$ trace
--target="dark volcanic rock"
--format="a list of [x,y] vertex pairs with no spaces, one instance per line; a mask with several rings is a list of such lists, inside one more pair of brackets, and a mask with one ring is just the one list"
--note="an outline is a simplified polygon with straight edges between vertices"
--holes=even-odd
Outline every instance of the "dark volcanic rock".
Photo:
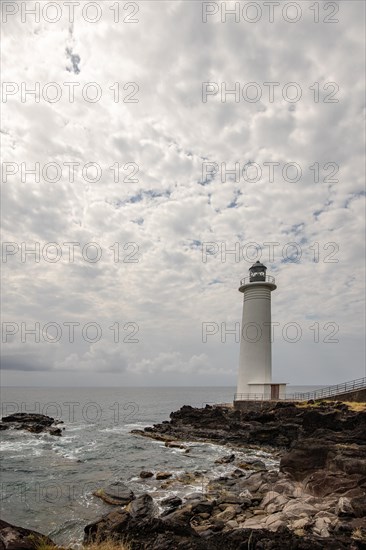
[[140,475],[140,478],[145,479],[153,477],[153,472],[149,471],[143,471],[145,470],[141,471],[139,475]]
[[36,550],[41,543],[48,544],[50,548],[52,547],[56,547],[50,538],[35,531],[12,525],[0,519],[0,550]]
[[164,506],[174,509],[181,505],[182,504],[182,500],[180,497],[176,496],[172,496],[166,498],[161,501],[161,505]]
[[288,473],[296,480],[302,480],[309,474],[318,469],[323,469],[325,466],[329,450],[322,442],[316,441],[307,441],[299,443],[287,453],[282,456],[280,465],[281,471]]
[[180,497],[176,496],[172,496],[163,499],[160,504],[165,508],[164,510],[160,515],[161,518],[170,514],[178,509],[182,504],[182,500]]
[[141,518],[142,519],[150,519],[154,515],[155,507],[154,502],[152,498],[149,494],[145,493],[136,499],[131,502],[127,508],[128,512],[130,513],[133,518],[137,519]]
[[116,537],[126,529],[131,516],[125,509],[119,509],[103,516],[99,519],[87,525],[84,529],[84,543],[89,543],[97,541],[100,542],[107,540],[107,539]]
[[211,513],[212,510],[214,505],[211,501],[205,500],[201,500],[200,502],[192,506],[192,511],[194,514],[207,513]]
[[340,425],[341,414],[338,410],[334,410],[330,412],[322,412],[319,410],[310,410],[305,411],[302,418],[302,426],[305,433],[310,433],[314,432],[318,428],[334,430],[338,430]]
[[30,413],[15,413],[2,418],[2,422],[8,423],[11,422],[17,422],[27,424],[35,424],[46,425],[51,426],[54,422],[54,418],[42,414]]
[[133,433],[143,435],[165,441],[188,439],[193,440],[208,440],[222,443],[241,444],[263,444],[284,447],[289,446],[298,438],[301,425],[301,418],[302,412],[293,405],[285,408],[276,408],[273,404],[273,409],[265,413],[252,411],[246,412],[228,408],[207,406],[203,409],[196,409],[189,406],[185,406],[170,415],[171,421],[149,427],[144,430],[134,430]]
[[133,491],[128,488],[124,483],[117,481],[104,488],[99,489],[93,492],[93,495],[101,499],[108,504],[121,506],[129,504],[135,497]]
[[295,443],[294,447],[282,456],[280,464],[281,471],[288,473],[293,478],[299,481],[303,481],[312,494],[323,496],[331,494],[344,494],[353,489],[358,489],[362,494],[366,489],[366,445],[350,444],[346,443],[348,431],[343,433],[345,443],[338,443],[339,438],[335,438],[336,442],[331,441],[328,434],[323,440],[304,438]]
[[235,459],[235,454],[229,454],[231,455],[226,455],[215,460],[215,463],[220,464],[227,464],[233,462]]
[[50,427],[48,431],[49,434],[52,435],[56,436],[60,436],[62,435],[62,431],[61,428],[54,427]]
[[182,516],[178,519],[169,515],[165,519],[151,517],[146,519],[142,518],[137,519],[132,517],[125,509],[108,514],[96,522],[85,527],[84,543],[111,539],[115,540],[128,541],[131,550],[170,550],[174,548],[185,550],[315,550],[362,550],[362,542],[353,541],[346,535],[340,534],[335,538],[328,540],[306,535],[298,536],[284,527],[275,532],[258,529],[236,529],[224,532],[222,530],[226,522],[217,523],[199,535]]
[[155,476],[157,480],[165,480],[173,476],[172,475],[172,474],[168,472],[157,472]]
[[0,423],[0,430],[12,429],[28,431],[32,433],[40,433],[45,432],[55,436],[61,436],[62,432],[60,428],[53,425],[59,423],[53,418],[42,414],[30,413],[17,413],[4,417],[3,417]]
[[[233,471],[224,477],[211,481],[209,485],[210,497],[217,500],[204,504],[201,499],[184,504],[176,510],[163,512],[164,520],[193,526],[201,539],[176,539],[173,534],[171,547],[200,548],[303,549],[329,548],[334,550],[365,548],[366,506],[366,412],[353,412],[346,404],[337,402],[298,406],[294,403],[263,404],[263,411],[251,407],[247,410],[210,406],[200,409],[186,406],[170,414],[170,421],[147,428],[139,434],[165,441],[210,441],[234,447],[262,446],[279,449],[281,453],[280,472],[262,470],[262,463],[236,461],[233,454],[221,458],[216,462],[233,465]],[[152,536],[151,549],[161,549]],[[245,470],[261,470],[249,476]],[[158,541],[166,541],[162,534]],[[243,468],[241,476],[237,467]]]
[[347,495],[352,494],[353,496],[365,494],[366,486],[366,478],[356,474],[354,475],[347,476],[342,472],[330,472],[326,470],[317,470],[308,476],[304,481],[304,485],[307,491],[311,494],[322,497],[330,495]]
[[[262,470],[264,463],[236,462],[233,454],[220,458],[217,463],[234,465],[232,474],[210,482],[209,489],[212,500],[198,498],[182,504],[175,510],[168,509],[159,517],[140,515],[142,530],[138,530],[133,517],[123,517],[123,527],[118,529],[131,543],[132,550],[144,549],[161,550],[174,547],[188,549],[249,549],[256,550],[277,549],[314,550],[326,548],[336,550],[364,548],[366,473],[366,412],[352,412],[345,404],[335,403],[299,407],[292,403],[269,403],[260,410],[237,410],[230,408],[206,406],[203,410],[185,406],[170,415],[170,422],[165,422],[135,433],[168,442],[195,441],[209,441],[236,447],[252,445],[280,448],[282,453],[280,472]],[[257,473],[248,476],[245,469],[260,469]],[[244,468],[243,474],[238,470],[237,466]]]
[[[348,409],[347,405],[336,402],[305,408],[298,407],[293,403],[268,403],[263,411],[248,411],[222,407],[206,406],[203,410],[187,406],[170,414],[170,423],[157,424],[144,430],[141,435],[169,441],[186,439],[195,440],[205,440],[232,445],[262,445],[289,449],[281,458],[281,470],[300,482],[318,470],[327,471],[333,475],[337,472],[343,472],[346,476],[359,476],[360,483],[366,475],[366,412],[355,412]],[[233,454],[218,460],[230,463]]]
[[354,511],[354,515],[358,518],[366,517],[366,493],[364,492],[365,493],[361,496],[351,499],[351,505]]

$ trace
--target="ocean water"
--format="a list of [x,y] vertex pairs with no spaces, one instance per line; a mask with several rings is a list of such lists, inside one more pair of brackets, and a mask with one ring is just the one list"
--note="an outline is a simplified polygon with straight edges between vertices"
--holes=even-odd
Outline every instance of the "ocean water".
[[[92,495],[93,491],[115,481],[122,481],[138,495],[147,490],[158,501],[171,494],[183,496],[187,493],[201,491],[210,479],[224,474],[231,466],[213,464],[217,458],[229,452],[227,447],[206,443],[188,443],[191,448],[187,455],[184,450],[168,448],[161,442],[131,434],[131,429],[140,428],[169,419],[169,414],[184,405],[200,406],[232,401],[235,389],[230,387],[120,388],[15,388],[2,388],[1,397],[1,417],[16,412],[35,412],[49,415],[63,421],[63,433],[61,437],[10,430],[0,432],[1,440],[1,517],[6,521],[50,535],[59,544],[79,544],[82,540],[85,525],[111,510],[111,506]],[[143,480],[139,478],[139,471],[143,470],[168,471],[175,475],[188,471],[202,471],[201,480],[192,485],[169,491],[160,489],[161,482],[151,479]],[[242,458],[259,457],[270,468],[278,468],[278,459],[264,452],[243,449]],[[290,387],[288,392],[311,391],[314,387]]]

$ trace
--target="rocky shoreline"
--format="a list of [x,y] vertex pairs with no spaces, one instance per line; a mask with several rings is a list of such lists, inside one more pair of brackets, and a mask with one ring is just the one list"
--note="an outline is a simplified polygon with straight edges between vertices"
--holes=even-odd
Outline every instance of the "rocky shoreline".
[[56,424],[63,424],[63,421],[57,421],[53,418],[46,415],[35,413],[15,413],[2,418],[0,422],[0,431],[9,429],[20,430],[24,430],[33,433],[47,433],[54,436],[62,436],[62,430]]
[[[141,480],[153,487],[158,482],[168,496],[158,501],[147,492],[136,496],[123,482],[116,482],[95,492],[94,495],[110,505],[111,511],[85,527],[84,545],[111,539],[128,543],[131,550],[169,550],[173,548],[188,550],[285,550],[315,550],[319,549],[340,550],[366,550],[366,410],[357,411],[340,402],[318,404],[310,403],[300,406],[294,403],[268,403],[259,410],[237,410],[227,407],[206,406],[203,410],[186,406],[170,414],[170,420],[141,430],[133,430],[134,434],[163,441],[167,447],[178,448],[183,452],[190,452],[189,442],[209,442],[227,446],[229,452],[215,462],[225,466],[225,475],[212,476],[199,488],[203,473],[199,471],[175,475],[168,471],[154,472],[145,470],[139,473]],[[242,453],[249,448],[272,451],[280,459],[279,468],[266,468],[264,461],[257,459],[242,461]],[[183,485],[197,488],[181,498],[176,494]],[[14,548],[5,544],[0,529],[0,549],[9,550]]]
[[[133,430],[134,434],[164,441],[167,446],[179,446],[186,441],[204,441],[228,445],[234,452],[221,458],[222,463],[232,465],[231,473],[210,481],[204,493],[194,493],[184,501],[157,514],[150,496],[146,493],[130,503],[123,511],[113,512],[85,528],[85,543],[120,533],[127,535],[133,549],[150,548],[160,550],[168,547],[168,541],[182,548],[203,549],[219,548],[223,549],[246,548],[261,549],[305,548],[354,549],[366,548],[366,411],[357,412],[340,402],[319,404],[309,403],[301,408],[294,403],[268,403],[260,410],[235,410],[231,408],[208,406],[202,410],[186,406],[170,414],[170,420],[141,430]],[[279,470],[266,470],[263,463],[239,463],[234,451],[249,446],[257,446],[279,452],[281,457]],[[174,489],[178,480],[168,479],[163,487]]]

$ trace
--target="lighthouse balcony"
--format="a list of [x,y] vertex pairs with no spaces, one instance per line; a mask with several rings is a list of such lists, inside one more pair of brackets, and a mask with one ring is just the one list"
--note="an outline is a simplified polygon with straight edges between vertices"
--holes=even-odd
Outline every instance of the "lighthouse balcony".
[[244,278],[240,281],[241,286],[247,285],[247,284],[259,282],[264,283],[268,283],[275,284],[275,279],[273,276],[267,275],[260,275],[256,277],[256,276],[251,275]]

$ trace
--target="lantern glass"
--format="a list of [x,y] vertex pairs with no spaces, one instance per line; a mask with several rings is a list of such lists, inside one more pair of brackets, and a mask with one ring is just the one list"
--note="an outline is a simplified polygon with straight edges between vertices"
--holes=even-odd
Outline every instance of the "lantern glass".
[[265,266],[258,261],[249,269],[250,281],[250,282],[257,281],[265,281],[266,279],[266,266]]

